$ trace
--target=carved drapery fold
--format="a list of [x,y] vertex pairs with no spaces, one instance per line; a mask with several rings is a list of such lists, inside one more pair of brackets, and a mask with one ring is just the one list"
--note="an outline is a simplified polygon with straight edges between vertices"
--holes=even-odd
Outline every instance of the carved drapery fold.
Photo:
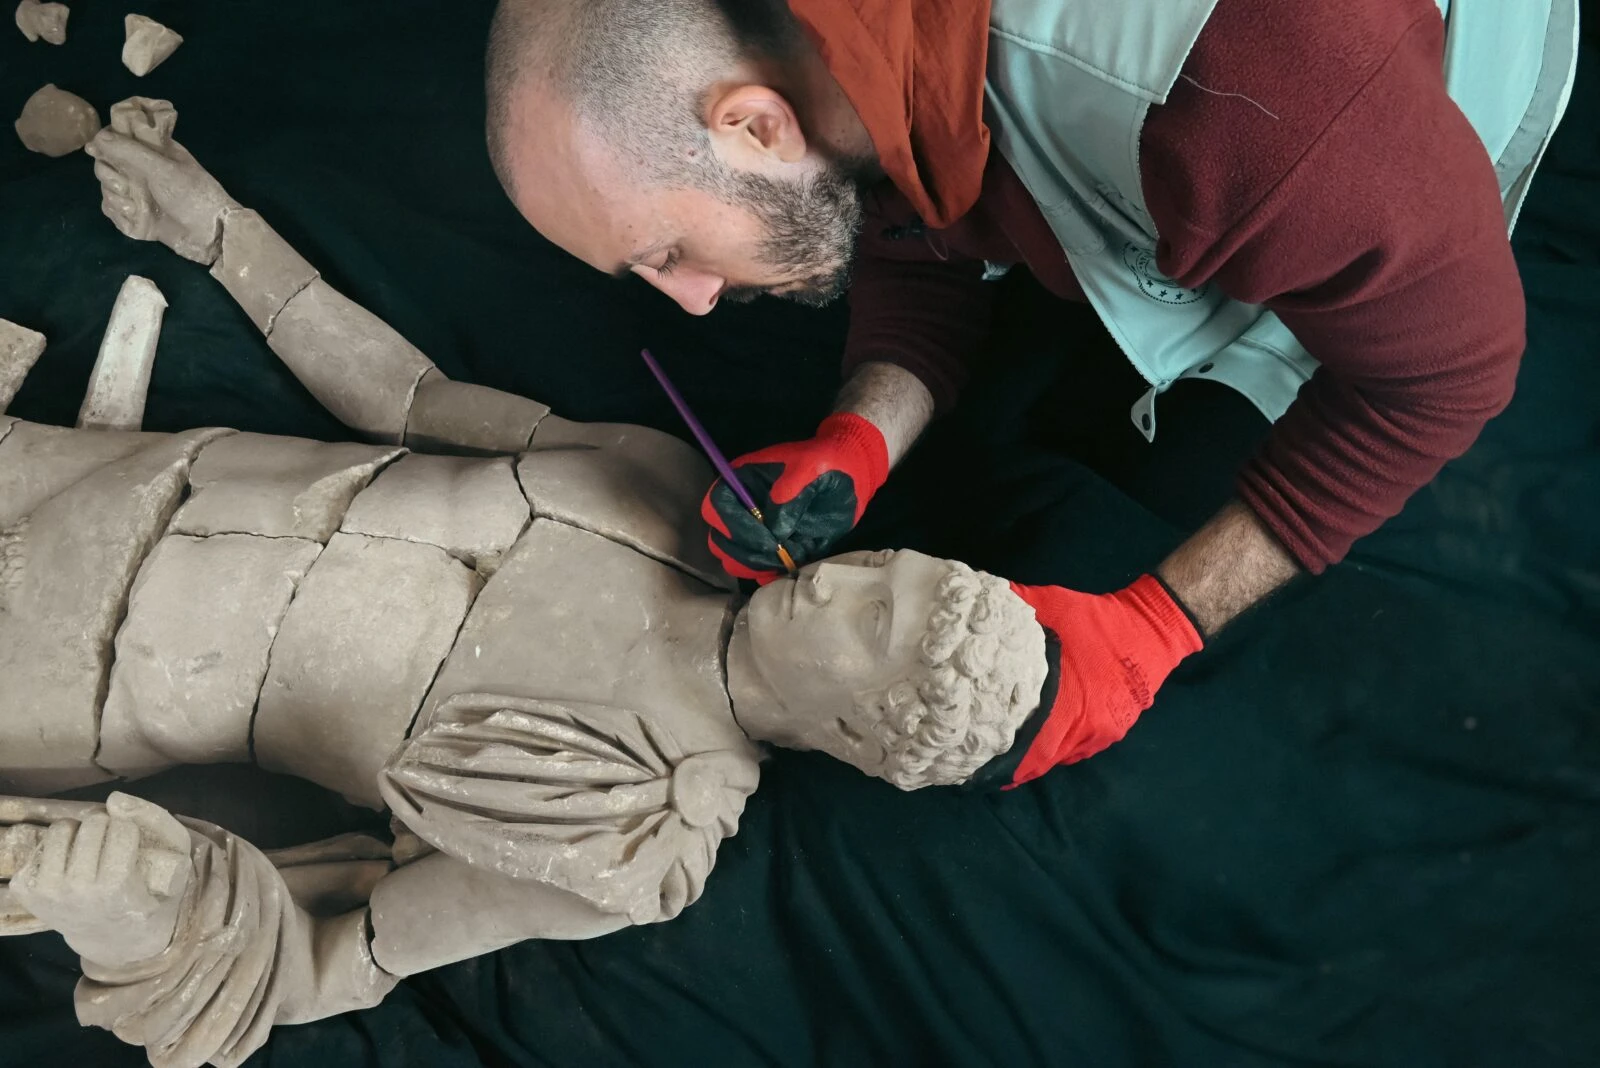
[[438,850],[513,878],[536,880],[578,895],[600,909],[643,924],[671,918],[699,897],[721,840],[734,833],[747,796],[756,788],[759,772],[754,746],[685,755],[668,728],[634,711],[581,702],[535,700],[480,694],[457,694],[442,704],[426,727],[396,752],[380,777],[380,791],[399,819]]

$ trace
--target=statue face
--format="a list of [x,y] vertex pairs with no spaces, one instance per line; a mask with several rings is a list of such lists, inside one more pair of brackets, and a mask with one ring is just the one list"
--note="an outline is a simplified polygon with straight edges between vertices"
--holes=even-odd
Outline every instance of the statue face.
[[872,718],[857,711],[857,696],[882,690],[915,674],[939,583],[948,570],[946,562],[910,550],[847,554],[805,566],[796,578],[778,580],[758,590],[745,611],[750,662],[776,701],[739,711],[742,725],[753,735],[789,748],[819,749],[871,773],[884,762],[884,750],[875,738]]

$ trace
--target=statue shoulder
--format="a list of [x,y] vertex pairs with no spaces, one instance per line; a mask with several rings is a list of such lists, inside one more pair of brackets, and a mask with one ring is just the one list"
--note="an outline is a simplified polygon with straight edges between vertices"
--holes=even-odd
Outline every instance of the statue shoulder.
[[632,710],[585,702],[542,700],[481,694],[456,694],[440,705],[423,730],[398,749],[380,775],[380,790],[398,819],[432,846],[463,861],[513,878],[537,881],[574,893],[599,909],[641,924],[670,919],[699,896],[721,840],[735,834],[745,801],[759,781],[758,749],[743,740],[723,748],[687,753],[666,723]]

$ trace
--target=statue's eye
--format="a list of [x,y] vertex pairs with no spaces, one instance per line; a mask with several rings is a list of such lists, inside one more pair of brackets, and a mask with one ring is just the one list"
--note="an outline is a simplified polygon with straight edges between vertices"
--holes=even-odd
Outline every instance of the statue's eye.
[[886,604],[882,600],[874,599],[863,608],[861,625],[864,640],[872,649],[881,649],[887,637],[890,613]]

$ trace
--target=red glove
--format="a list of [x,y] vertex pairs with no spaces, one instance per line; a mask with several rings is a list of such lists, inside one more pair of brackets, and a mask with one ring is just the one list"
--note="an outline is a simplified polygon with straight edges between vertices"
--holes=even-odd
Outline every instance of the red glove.
[[1109,594],[1091,595],[1051,586],[1011,585],[1017,594],[1034,607],[1038,621],[1058,638],[1060,647],[1056,696],[1048,715],[1013,776],[1012,786],[1034,779],[1056,765],[1077,762],[1122,739],[1143,710],[1151,706],[1156,691],[1182,659],[1202,648],[1202,639],[1184,611],[1156,578],[1146,574],[1124,590]]
[[732,466],[761,509],[766,523],[758,522],[721,478],[714,483],[702,502],[702,516],[712,529],[708,537],[710,548],[730,575],[766,583],[786,571],[776,551],[780,542],[798,565],[819,557],[856,525],[870,500],[888,477],[888,450],[883,434],[868,420],[850,413],[835,413],[822,421],[815,438],[777,445],[738,458]]

